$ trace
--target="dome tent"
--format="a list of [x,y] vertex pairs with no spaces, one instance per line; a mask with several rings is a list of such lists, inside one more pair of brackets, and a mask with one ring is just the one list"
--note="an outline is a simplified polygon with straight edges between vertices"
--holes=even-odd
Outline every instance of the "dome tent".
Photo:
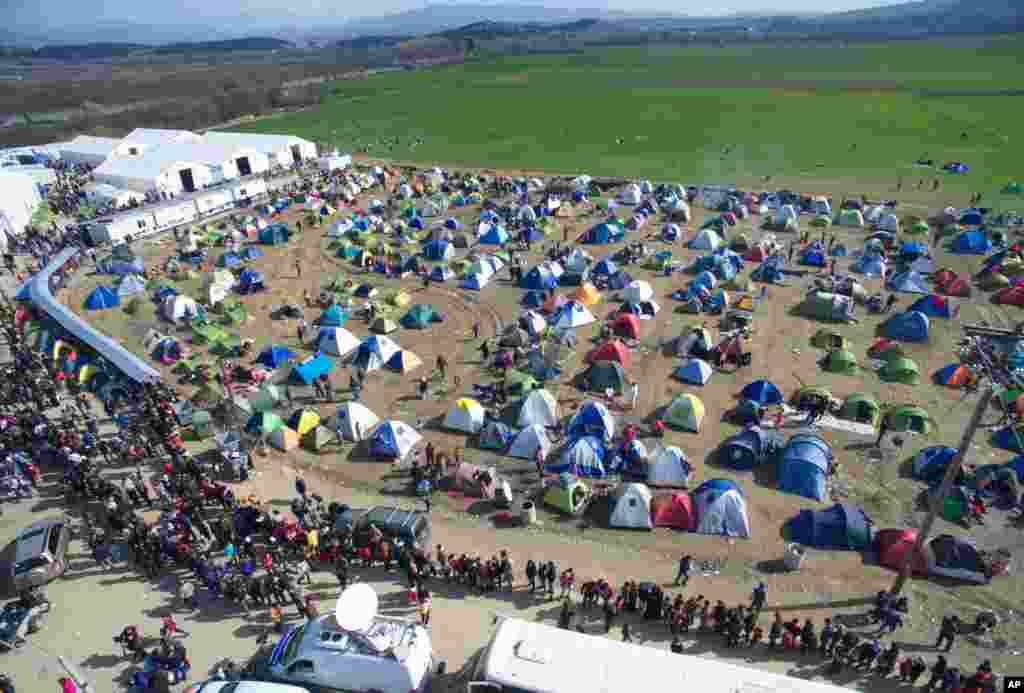
[[372,335],[364,339],[359,346],[353,365],[368,372],[383,368],[395,354],[400,351],[400,347],[392,340],[386,336]]
[[631,303],[638,303],[651,300],[654,294],[653,289],[649,283],[644,281],[634,281],[625,287],[623,294],[623,301]]
[[554,328],[561,330],[578,328],[596,322],[594,315],[581,303],[574,301],[568,301],[560,308],[555,313],[552,317],[551,323]]
[[920,312],[929,317],[934,317],[948,319],[953,319],[957,317],[959,312],[959,305],[942,296],[935,294],[932,294],[922,297],[914,302],[908,310]]
[[929,332],[929,318],[923,313],[915,310],[911,310],[891,317],[886,326],[886,335],[892,339],[909,342],[923,342],[928,340]]
[[468,398],[461,398],[455,402],[446,415],[442,424],[444,428],[469,433],[478,433],[484,425],[484,408],[478,401]]
[[593,400],[587,400],[570,420],[566,429],[567,435],[574,438],[589,435],[597,436],[607,443],[612,441],[615,431],[615,423],[614,419],[604,404]]
[[561,475],[557,483],[548,487],[544,495],[544,503],[563,513],[573,515],[581,513],[585,508],[590,497],[590,492],[588,488],[582,481],[568,475]]
[[687,243],[688,248],[696,250],[708,250],[712,251],[716,250],[724,245],[724,241],[716,232],[709,228],[705,228],[697,233],[697,235]]
[[609,526],[614,527],[636,529],[653,529],[654,525],[651,517],[651,505],[652,495],[650,490],[646,485],[638,483],[624,483],[617,486],[611,497],[611,510],[609,518]]
[[120,298],[125,298],[146,293],[146,282],[142,277],[136,274],[124,275],[118,286],[117,292]]
[[816,319],[837,322],[848,322],[854,318],[854,301],[851,297],[820,291],[813,291],[807,295],[801,306],[801,310],[804,314]]
[[387,420],[378,426],[369,439],[369,449],[371,454],[377,457],[388,459],[404,459],[421,439],[420,434],[410,426],[401,421]]
[[799,495],[819,501],[825,500],[827,493],[827,480],[829,467],[833,459],[831,447],[822,439],[816,436],[802,435],[793,435],[782,452],[782,456],[778,467],[778,490]]
[[702,534],[721,535],[734,537],[749,538],[751,534],[746,502],[739,488],[734,482],[724,479],[713,479],[704,482],[692,494],[697,520],[695,531]]
[[887,271],[887,265],[884,257],[878,254],[869,252],[865,252],[851,265],[851,271],[871,277],[884,277]]
[[913,270],[906,270],[892,275],[887,282],[887,287],[892,290],[907,293],[912,293],[929,294],[930,291],[921,275]]
[[859,372],[859,368],[856,358],[853,353],[847,350],[839,349],[831,350],[825,360],[824,367],[828,372],[849,375],[855,375]]
[[245,429],[246,432],[263,436],[269,435],[276,430],[285,426],[284,421],[277,415],[268,411],[263,411],[253,415],[246,424]]
[[[918,534],[916,529],[884,529],[876,532],[875,537],[879,562],[880,564],[893,570],[901,570],[907,555],[914,549]],[[919,551],[914,557],[911,563],[911,570],[913,574],[922,575],[928,573],[928,564],[923,551]]]
[[855,393],[848,396],[844,401],[838,416],[843,419],[869,424],[873,427],[877,426],[881,415],[881,408],[876,399],[863,393]]
[[340,432],[343,439],[351,441],[357,441],[365,439],[370,432],[379,422],[379,418],[370,409],[358,402],[351,401],[340,405],[328,420],[327,425],[336,432]]
[[621,395],[625,392],[628,380],[622,367],[619,363],[612,361],[602,361],[594,362],[587,370],[583,376],[582,381],[585,388],[590,391],[603,393],[609,390]]
[[91,310],[105,310],[120,305],[120,298],[118,292],[106,286],[99,286],[87,297],[84,304],[86,309]]
[[978,548],[965,539],[946,534],[935,537],[924,546],[924,555],[927,562],[930,574],[938,575],[981,584],[990,582],[989,566]]
[[388,368],[401,373],[408,373],[423,365],[422,361],[417,355],[410,351],[405,349],[401,349],[393,354],[386,364]]
[[597,361],[611,361],[619,363],[625,368],[629,368],[631,364],[631,355],[629,349],[619,339],[612,339],[604,342],[588,353],[585,358],[586,363],[593,363]]
[[653,498],[651,504],[651,511],[652,523],[657,527],[666,527],[688,531],[694,531],[696,527],[696,515],[691,497],[687,492],[680,492],[669,495],[658,495]]
[[992,248],[992,244],[985,234],[983,230],[971,230],[960,233],[952,242],[950,248],[951,252],[958,254],[975,254],[982,255],[988,253]]
[[322,327],[341,327],[347,319],[347,312],[338,304],[332,304],[324,310],[316,321],[316,324]]
[[664,414],[664,422],[668,425],[687,431],[695,433],[699,432],[705,416],[705,408],[703,402],[693,394],[686,393],[676,397],[669,405]]
[[961,363],[951,363],[935,372],[934,379],[936,384],[948,387],[957,388],[962,388],[976,380],[972,371],[965,365]]
[[887,361],[879,373],[880,378],[887,382],[896,382],[908,385],[917,385],[920,381],[920,374],[918,366],[912,360],[905,358],[898,358]]
[[558,403],[552,394],[545,389],[532,389],[523,400],[517,420],[517,425],[525,427],[535,425],[546,427],[557,425],[560,419]]
[[331,355],[342,357],[346,356],[360,347],[360,342],[350,331],[340,327],[322,327],[318,333],[316,341],[316,350]]
[[695,358],[691,358],[682,365],[673,371],[673,377],[685,383],[696,385],[704,385],[710,378],[713,373],[712,367],[705,361]]
[[636,315],[629,313],[624,313],[617,316],[612,325],[613,332],[617,335],[629,339],[639,339],[640,335],[640,320]]
[[746,429],[728,438],[719,446],[716,457],[719,463],[724,464],[738,470],[747,470],[752,469],[764,462],[770,451],[769,438],[768,434],[760,428],[755,426]]
[[607,471],[604,465],[606,451],[601,440],[593,436],[583,436],[572,441],[563,450],[558,461],[546,464],[544,469],[549,473],[567,473],[579,477],[602,478],[607,477]]
[[934,421],[925,409],[912,405],[900,405],[885,413],[885,419],[888,429],[893,432],[914,432],[928,435],[934,428]]
[[935,483],[941,480],[945,473],[948,466],[959,452],[956,448],[941,446],[931,446],[923,449],[912,459],[912,474],[914,478],[931,483]]
[[873,545],[873,523],[864,510],[849,504],[841,503],[826,509],[816,510],[804,509],[795,517],[786,522],[785,526],[791,540],[804,545],[821,549],[842,550],[864,550]]
[[543,458],[547,458],[552,446],[545,428],[539,425],[528,425],[516,434],[509,446],[507,454],[512,457],[531,460],[535,459],[539,450]]
[[286,347],[277,345],[271,345],[259,354],[256,359],[256,362],[271,370],[279,368],[290,360],[295,358],[296,354]]
[[783,404],[784,398],[779,388],[770,382],[765,380],[756,380],[745,386],[741,391],[740,396],[744,399],[750,400],[755,402],[762,406],[770,406]]
[[692,474],[692,467],[681,449],[674,446],[660,447],[652,454],[648,463],[647,482],[650,486],[661,487],[674,487],[685,488]]
[[401,320],[403,326],[410,329],[425,329],[437,318],[437,312],[432,305],[419,304],[414,306],[405,314]]
[[526,289],[541,291],[552,289],[558,286],[558,278],[549,268],[542,266],[536,266],[527,272],[520,281],[520,287]]

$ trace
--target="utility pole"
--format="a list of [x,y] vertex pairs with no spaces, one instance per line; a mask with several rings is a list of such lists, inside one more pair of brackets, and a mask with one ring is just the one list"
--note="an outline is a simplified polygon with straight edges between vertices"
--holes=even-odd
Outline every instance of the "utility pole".
[[956,454],[948,465],[938,491],[930,499],[929,512],[920,528],[913,548],[904,558],[900,572],[891,590],[895,594],[899,594],[911,572],[914,559],[919,553],[927,540],[937,516],[943,507],[944,501],[961,470],[963,462],[977,430],[993,396],[995,383],[989,381],[982,392],[973,414],[964,431]]

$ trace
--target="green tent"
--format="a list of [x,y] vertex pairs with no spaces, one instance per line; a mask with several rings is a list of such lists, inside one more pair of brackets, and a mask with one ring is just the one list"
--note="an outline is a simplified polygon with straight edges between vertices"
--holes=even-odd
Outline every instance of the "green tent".
[[402,325],[407,328],[420,329],[426,329],[434,319],[436,312],[432,305],[419,304],[410,308],[401,321]]
[[198,410],[193,413],[191,428],[193,437],[198,440],[209,438],[214,434],[213,417],[207,410]]
[[793,396],[791,400],[798,410],[810,410],[814,405],[824,403],[826,406],[832,399],[832,393],[827,388],[812,386],[806,386],[799,389]]
[[814,227],[823,228],[827,228],[831,226],[832,222],[830,217],[825,215],[819,215],[812,220],[810,224]]
[[[967,493],[963,487],[954,486],[943,500],[941,510],[942,517],[948,521],[957,523],[962,521],[967,514],[969,505],[969,501]],[[938,489],[931,492],[937,493]]]
[[908,232],[912,234],[926,234],[929,232],[930,228],[927,223],[922,221],[918,221],[912,225],[908,228]]
[[1010,281],[1004,274],[997,272],[990,272],[983,275],[979,281],[980,286],[986,290],[993,290],[1010,286]]
[[192,343],[198,345],[204,345],[217,343],[228,337],[228,333],[220,327],[210,324],[193,326]]
[[920,381],[920,375],[918,367],[913,361],[904,357],[893,359],[888,361],[879,372],[879,376],[884,380],[888,382],[902,383],[908,385],[917,385]]
[[870,425],[875,428],[878,424],[881,416],[881,409],[877,400],[872,396],[862,393],[855,393],[848,396],[843,403],[839,413],[840,418]]
[[268,435],[281,428],[285,427],[284,421],[277,415],[271,412],[265,411],[254,414],[245,425],[246,432],[255,433],[264,436]]
[[1012,182],[1006,185],[1002,191],[1002,194],[1007,195],[1019,195],[1024,194],[1024,185],[1018,182]]
[[336,435],[331,431],[322,425],[318,425],[302,436],[301,443],[304,448],[313,451],[318,451],[325,446],[336,440]]
[[232,325],[240,324],[246,321],[248,317],[248,310],[241,302],[233,302],[229,304],[223,304],[223,318],[225,323]]
[[254,412],[264,412],[272,410],[277,403],[281,401],[282,396],[278,388],[274,385],[266,384],[259,389],[250,399],[250,403]]
[[836,331],[827,329],[821,329],[811,338],[811,344],[815,347],[828,350],[836,349],[847,350],[851,349],[851,344],[848,339]]
[[801,313],[809,317],[821,320],[839,322],[847,322],[853,318],[854,308],[853,298],[836,294],[818,291],[814,291],[807,295],[801,307]]
[[915,432],[929,435],[934,429],[934,421],[927,411],[914,405],[900,405],[890,410],[885,413],[885,420],[888,430],[895,432]]
[[826,358],[824,366],[825,370],[829,372],[849,375],[853,375],[857,374],[859,370],[856,358],[850,351],[841,349],[835,349],[830,352]]
[[563,513],[570,514],[580,514],[585,507],[590,494],[588,487],[582,482],[575,478],[562,475],[559,480],[545,491],[544,498],[544,503]]
[[625,374],[621,364],[611,361],[600,360],[593,363],[584,376],[587,390],[597,392],[604,392],[609,389],[620,395],[624,392],[627,382]]

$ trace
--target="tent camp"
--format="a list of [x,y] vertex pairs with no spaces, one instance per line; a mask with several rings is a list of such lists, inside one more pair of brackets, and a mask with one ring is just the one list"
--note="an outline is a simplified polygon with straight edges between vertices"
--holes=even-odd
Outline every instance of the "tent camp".
[[588,353],[585,358],[586,363],[593,363],[599,361],[611,361],[619,363],[625,368],[629,368],[631,364],[631,353],[624,343],[617,339],[611,339],[604,342]]
[[859,371],[859,367],[855,356],[852,352],[842,349],[834,349],[829,352],[824,361],[823,366],[826,371],[833,373],[848,375],[856,375]]
[[545,428],[539,425],[528,425],[517,433],[508,448],[507,454],[512,457],[524,459],[535,460],[539,451],[542,457],[546,459],[551,449],[552,445]]
[[595,361],[582,376],[582,386],[590,391],[603,393],[610,390],[617,394],[623,394],[628,383],[628,380],[622,367],[619,363],[612,361]]
[[935,294],[930,295],[921,297],[912,304],[909,310],[920,312],[931,318],[955,319],[958,315],[960,306],[956,303],[942,296]]
[[295,358],[296,354],[286,347],[277,345],[271,345],[261,352],[256,358],[256,362],[265,367],[271,370],[278,368],[285,364],[290,360]]
[[344,357],[360,347],[359,339],[346,329],[339,327],[321,327],[316,339],[316,350],[334,356]]
[[414,353],[405,349],[401,349],[393,354],[386,364],[388,368],[401,373],[408,373],[423,365],[422,360]]
[[696,509],[697,524],[694,531],[704,534],[721,535],[734,537],[749,538],[751,533],[746,502],[740,489],[734,482],[726,479],[711,479],[701,484],[692,494],[693,504]]
[[395,420],[386,420],[375,429],[369,438],[369,450],[372,455],[386,459],[404,459],[412,450],[421,439],[420,434],[406,423]]
[[929,574],[937,575],[982,584],[989,582],[991,578],[991,568],[980,550],[966,539],[943,533],[930,541],[922,548]]
[[771,449],[769,435],[757,426],[747,428],[728,438],[719,446],[716,456],[717,462],[738,470],[749,470],[761,464],[769,456]]
[[896,432],[913,432],[928,435],[934,430],[935,423],[929,413],[920,407],[913,405],[900,405],[890,410],[885,413],[885,421],[889,431]]
[[724,246],[724,242],[720,236],[716,232],[709,228],[705,228],[697,233],[687,244],[690,249],[714,251]]
[[951,243],[950,248],[951,252],[958,254],[974,254],[983,255],[991,251],[992,245],[984,231],[975,229],[963,232],[956,236]]
[[635,529],[653,529],[651,510],[652,493],[646,485],[638,483],[623,483],[618,486],[611,495],[611,510],[609,518],[609,526],[613,527]]
[[826,292],[814,291],[807,295],[801,307],[802,312],[806,315],[821,320],[839,322],[848,322],[854,318],[854,301],[850,297]]
[[889,382],[896,382],[908,385],[917,385],[920,381],[920,373],[917,364],[911,360],[906,358],[896,358],[886,362],[879,372],[880,379]]
[[451,407],[445,417],[442,424],[444,428],[469,433],[478,433],[484,425],[484,408],[478,401],[468,398],[460,398]]
[[651,513],[652,523],[657,527],[666,527],[688,531],[694,531],[697,525],[696,516],[692,499],[687,492],[678,492],[671,494],[657,495],[652,498],[651,505]]
[[326,423],[336,433],[340,433],[345,440],[356,441],[365,439],[373,428],[379,423],[379,418],[369,409],[361,403],[351,401],[340,405]]
[[878,425],[881,415],[881,409],[877,400],[869,395],[861,393],[855,393],[848,396],[844,401],[838,416],[843,419],[868,424],[874,427]]
[[111,308],[120,305],[120,297],[118,292],[111,288],[104,286],[99,286],[89,294],[84,303],[86,309],[91,310],[102,310]]
[[911,470],[914,478],[931,484],[939,482],[943,477],[949,464],[953,461],[959,450],[946,446],[937,445],[924,448],[913,457]]
[[611,414],[603,403],[588,399],[570,419],[566,429],[567,435],[574,438],[590,435],[597,436],[606,443],[611,442],[615,432],[615,421]]
[[929,318],[923,313],[915,310],[911,310],[892,317],[886,324],[886,336],[892,339],[907,342],[923,342],[928,340],[929,332]]
[[581,477],[598,478],[604,478],[608,473],[604,463],[606,452],[602,439],[588,435],[571,440],[563,449],[557,461],[549,462],[545,467],[546,472],[559,474],[566,473]]
[[957,388],[962,388],[976,382],[977,378],[971,369],[961,363],[952,363],[941,368],[935,373],[934,378],[936,384],[948,387]]
[[364,339],[359,346],[354,361],[355,366],[369,372],[379,369],[385,366],[388,362],[401,348],[394,341],[385,336],[372,335]]
[[795,517],[790,519],[785,526],[789,539],[800,544],[821,549],[840,550],[865,550],[873,545],[873,523],[863,509],[849,504],[841,503],[826,509],[816,510],[804,509]]
[[584,510],[590,498],[590,490],[581,480],[566,474],[560,476],[557,482],[547,487],[543,499],[545,504],[565,514],[576,515]]
[[306,359],[294,367],[290,375],[290,379],[294,382],[309,386],[316,380],[330,372],[334,367],[334,363],[326,355],[318,354]]
[[710,378],[713,373],[713,369],[707,362],[697,358],[691,358],[673,371],[673,377],[685,383],[696,385],[704,385]]
[[692,467],[681,449],[675,446],[661,446],[651,456],[648,462],[647,475],[647,482],[650,486],[659,487],[668,487],[685,488],[692,474]]
[[573,329],[587,325],[597,321],[595,317],[586,306],[576,301],[568,301],[554,313],[550,322],[554,328],[560,330]]
[[673,400],[666,409],[663,418],[665,424],[682,430],[698,433],[705,417],[705,408],[703,402],[693,394],[684,393]]
[[888,280],[886,284],[890,290],[908,293],[930,294],[930,290],[923,278],[919,273],[912,270],[905,270],[892,275]]
[[559,409],[557,401],[551,393],[544,389],[537,388],[530,391],[523,400],[516,423],[521,427],[536,425],[547,427],[557,425],[560,419]]
[[784,398],[780,389],[770,382],[765,380],[756,380],[746,385],[741,391],[740,396],[744,399],[751,400],[762,406],[770,406],[782,404],[784,402]]
[[816,436],[799,434],[792,437],[783,450],[778,469],[778,488],[782,491],[792,493],[823,502],[827,495],[827,480],[833,456],[831,448],[824,440]]

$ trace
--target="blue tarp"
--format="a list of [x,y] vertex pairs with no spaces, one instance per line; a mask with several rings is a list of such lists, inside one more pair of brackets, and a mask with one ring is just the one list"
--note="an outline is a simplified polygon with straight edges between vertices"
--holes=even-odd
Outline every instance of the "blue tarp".
[[801,258],[801,264],[816,267],[825,267],[827,260],[824,252],[816,249],[811,249],[804,253]]
[[104,286],[99,286],[85,299],[85,307],[89,310],[101,310],[111,308],[120,305],[120,299],[116,290]]
[[741,392],[741,397],[755,402],[762,406],[767,406],[783,404],[783,397],[781,391],[773,384],[765,380],[757,380],[750,383],[743,388]]
[[717,456],[719,463],[727,465],[732,468],[740,470],[749,470],[763,462],[768,452],[768,434],[758,427],[746,429],[728,438],[721,444]]
[[894,316],[886,323],[886,336],[892,339],[909,342],[920,342],[927,341],[929,333],[929,320],[926,315],[918,311],[911,310]]
[[295,367],[292,372],[291,378],[300,380],[304,385],[311,385],[314,380],[327,373],[333,369],[334,363],[326,356],[322,354],[318,354]]
[[803,545],[823,549],[846,550],[859,550],[869,544],[872,533],[872,522],[863,510],[848,504],[837,504],[829,508],[820,510],[804,510],[786,523],[789,534],[789,539]]
[[295,358],[296,354],[286,347],[276,345],[272,345],[260,353],[255,361],[270,369],[276,369],[289,360]]
[[990,251],[992,247],[991,243],[984,232],[977,230],[971,230],[959,234],[953,241],[951,247],[951,252],[959,254],[984,254]]
[[945,473],[946,469],[957,453],[957,449],[945,446],[931,446],[922,450],[912,460],[912,474],[914,478],[931,483],[939,481]]
[[778,469],[778,488],[782,491],[792,493],[823,502],[827,496],[827,478],[829,465],[832,459],[832,452],[829,444],[819,437],[801,434],[793,436],[783,450]]

